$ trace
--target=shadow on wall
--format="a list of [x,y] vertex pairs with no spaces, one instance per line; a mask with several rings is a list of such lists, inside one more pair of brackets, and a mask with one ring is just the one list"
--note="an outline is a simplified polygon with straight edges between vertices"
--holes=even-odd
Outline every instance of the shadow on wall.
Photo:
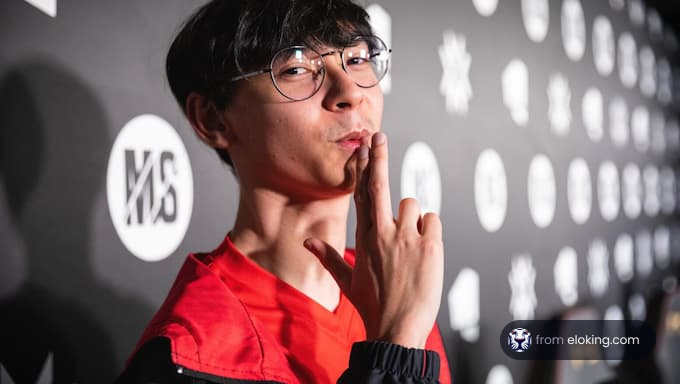
[[[91,224],[96,196],[105,185],[106,165],[110,146],[104,111],[93,92],[73,74],[45,57],[28,61],[0,75],[0,171],[6,202],[0,208],[7,207],[2,219],[12,227],[10,234],[0,232],[3,244],[19,244],[19,255],[14,255],[14,263],[4,256],[0,260],[0,280],[9,280],[18,273],[24,277],[9,294],[0,290],[0,363],[16,383],[32,383],[46,374],[53,383],[101,383],[114,381],[129,350],[116,352],[114,345],[133,346],[139,332],[138,324],[143,324],[152,316],[152,310],[136,300],[123,297],[98,281],[91,266]],[[51,356],[52,374],[43,371],[47,357]],[[16,269],[23,264],[25,272]]]

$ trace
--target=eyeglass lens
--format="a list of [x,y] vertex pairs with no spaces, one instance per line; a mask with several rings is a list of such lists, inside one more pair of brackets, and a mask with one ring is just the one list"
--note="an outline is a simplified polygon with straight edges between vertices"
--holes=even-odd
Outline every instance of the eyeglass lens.
[[[271,75],[278,90],[285,96],[293,100],[302,100],[310,97],[320,88],[325,76],[325,65],[323,56],[311,48],[303,46],[296,46],[281,51],[273,58],[271,66]],[[361,38],[356,40],[342,50],[343,67],[352,80],[361,87],[371,87],[376,85],[384,76],[387,71],[389,58],[389,53],[383,42],[376,38]]]

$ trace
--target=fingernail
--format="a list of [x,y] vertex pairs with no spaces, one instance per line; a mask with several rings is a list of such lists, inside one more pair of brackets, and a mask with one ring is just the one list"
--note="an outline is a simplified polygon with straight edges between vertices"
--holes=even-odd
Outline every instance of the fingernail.
[[385,143],[386,139],[386,138],[385,134],[381,132],[377,132],[377,133],[373,135],[373,145],[381,145]]
[[367,145],[362,144],[359,148],[358,152],[358,156],[361,160],[362,159],[368,158],[369,151]]

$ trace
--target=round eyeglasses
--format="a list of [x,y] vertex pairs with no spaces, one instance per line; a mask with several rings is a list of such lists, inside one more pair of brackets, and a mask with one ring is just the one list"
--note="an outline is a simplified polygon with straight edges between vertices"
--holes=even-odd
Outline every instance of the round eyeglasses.
[[231,78],[232,82],[263,74],[268,72],[275,87],[284,97],[294,101],[300,101],[312,97],[320,88],[324,80],[326,72],[324,57],[339,53],[341,58],[342,68],[359,87],[369,88],[378,84],[388,71],[389,59],[391,51],[380,38],[373,36],[360,36],[355,38],[347,45],[340,50],[334,50],[321,54],[314,49],[304,45],[294,46],[282,49],[274,55],[268,68],[248,73]]

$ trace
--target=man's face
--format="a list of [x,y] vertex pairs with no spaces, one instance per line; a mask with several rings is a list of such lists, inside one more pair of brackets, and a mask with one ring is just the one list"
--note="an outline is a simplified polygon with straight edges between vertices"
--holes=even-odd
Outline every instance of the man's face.
[[[363,138],[369,137],[380,129],[383,106],[383,96],[380,86],[365,88],[358,87],[342,68],[339,54],[325,56],[326,74],[322,86],[311,98],[301,101],[290,101],[278,92],[268,75],[259,75],[240,82],[229,107],[223,111],[223,117],[234,131],[235,137],[230,143],[228,149],[236,167],[241,184],[248,188],[263,187],[273,189],[295,198],[320,198],[351,193],[354,183],[353,174],[354,162],[349,160]],[[335,48],[322,46],[317,51],[326,52]]]

